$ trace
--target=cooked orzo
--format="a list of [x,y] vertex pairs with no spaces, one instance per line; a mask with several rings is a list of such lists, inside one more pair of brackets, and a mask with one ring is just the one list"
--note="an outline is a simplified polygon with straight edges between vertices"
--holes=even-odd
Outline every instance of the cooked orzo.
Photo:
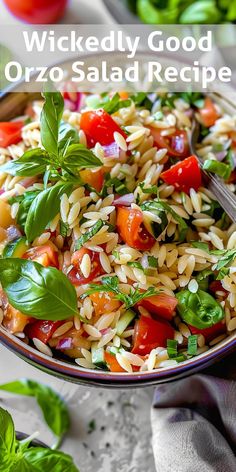
[[201,123],[198,152],[205,160],[205,168],[221,176],[234,192],[235,180],[236,117],[227,116],[213,100],[198,93],[162,94],[129,93],[93,95],[78,93],[68,84],[62,92],[44,93],[43,100],[29,104],[24,115],[11,122],[0,123],[0,270],[1,296],[0,321],[7,330],[49,356],[73,358],[81,368],[96,368],[119,372],[149,371],[177,364],[206,351],[236,330],[236,225],[232,223],[204,184],[197,158],[190,155],[189,140],[193,117]]

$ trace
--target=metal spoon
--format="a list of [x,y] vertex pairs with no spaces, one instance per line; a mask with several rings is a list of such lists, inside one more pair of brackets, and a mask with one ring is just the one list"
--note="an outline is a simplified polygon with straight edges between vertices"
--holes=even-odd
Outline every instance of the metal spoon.
[[201,169],[204,175],[207,187],[217,199],[220,204],[224,210],[234,223],[236,223],[236,197],[227,187],[219,177],[211,173],[204,170],[203,167],[203,163],[201,159],[198,155],[196,151],[196,144],[198,141],[200,129],[198,122],[194,120],[191,133],[190,144],[191,153],[195,155],[198,158]]

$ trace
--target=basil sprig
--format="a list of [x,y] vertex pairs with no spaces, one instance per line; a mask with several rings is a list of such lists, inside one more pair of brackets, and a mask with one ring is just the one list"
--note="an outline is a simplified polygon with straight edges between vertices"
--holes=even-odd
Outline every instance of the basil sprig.
[[7,411],[0,407],[0,466],[2,471],[7,472],[38,472],[42,470],[45,472],[50,472],[53,470],[57,472],[79,472],[73,461],[72,457],[60,451],[47,448],[37,447],[30,447],[30,437],[28,441],[17,441],[14,424],[11,416]]
[[94,235],[98,233],[98,231],[102,228],[104,224],[103,220],[98,220],[91,228],[76,241],[75,246],[75,250],[78,250],[82,248],[85,243],[91,239]]
[[63,320],[72,316],[78,313],[77,306],[77,295],[74,287],[63,273],[55,268],[51,267],[46,268],[38,263],[29,260],[14,258],[9,258],[5,259],[0,259],[0,280],[2,287],[6,294],[11,305],[26,315],[39,319],[46,320]]
[[68,196],[72,190],[73,186],[67,183],[68,184],[57,184],[39,193],[33,200],[29,209],[25,225],[25,231],[28,241],[31,242],[32,241],[43,232],[46,227],[53,219],[59,211],[60,207],[60,198],[65,192]]
[[10,393],[27,396],[34,397],[42,411],[45,421],[54,434],[59,438],[55,447],[59,447],[63,437],[67,432],[69,430],[70,424],[69,412],[65,402],[55,391],[46,385],[37,382],[29,379],[21,379],[9,383],[0,385],[0,390],[6,391]]
[[102,166],[102,162],[88,149],[83,145],[78,143],[79,139],[76,129],[61,121],[64,107],[64,103],[62,95],[58,92],[44,92],[43,96],[45,100],[41,114],[41,139],[44,150],[39,148],[29,150],[19,158],[6,163],[0,166],[0,171],[8,173],[15,176],[37,176],[46,173],[46,179],[43,180],[47,185],[48,179],[69,181],[73,178],[76,183],[80,182],[79,171],[84,168],[94,168]]

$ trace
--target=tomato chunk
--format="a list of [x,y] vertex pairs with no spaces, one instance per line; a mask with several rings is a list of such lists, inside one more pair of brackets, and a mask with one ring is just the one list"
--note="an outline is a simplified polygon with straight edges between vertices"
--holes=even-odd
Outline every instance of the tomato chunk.
[[155,320],[151,318],[145,316],[141,316],[139,320],[136,321],[134,330],[133,345],[132,353],[143,355],[148,354],[154,349],[158,347],[166,347],[167,339],[174,339],[174,330],[170,324],[166,321],[162,320]]
[[22,256],[22,258],[32,260],[37,262],[46,267],[52,266],[58,268],[59,266],[58,258],[58,254],[49,243],[41,246],[37,246],[30,249]]
[[93,170],[87,169],[80,172],[80,175],[84,183],[89,185],[94,188],[97,192],[100,192],[102,189],[104,181],[104,171],[101,167],[99,170]]
[[188,325],[189,328],[192,334],[195,335],[202,334],[205,338],[206,342],[209,342],[220,335],[221,334],[225,333],[226,329],[226,328],[225,324],[221,321],[208,328],[204,329],[201,330],[197,328],[190,325]]
[[189,155],[189,147],[187,134],[185,130],[177,130],[173,133],[171,135],[165,136],[162,135],[163,129],[151,128],[151,133],[154,139],[154,142],[157,147],[161,149],[166,148],[169,156],[173,157],[177,157],[183,159]]
[[6,314],[5,315],[3,320],[3,324],[7,329],[9,331],[12,333],[23,332],[26,326],[29,322],[30,318],[22,313],[18,310],[13,307],[9,304],[7,304]]
[[[68,274],[69,279],[73,285],[80,285],[88,283],[92,281],[96,277],[100,275],[104,272],[100,263],[99,254],[94,251],[85,248],[81,248],[81,249],[74,252],[72,256],[71,261],[72,265],[74,266]],[[86,254],[90,257],[91,264],[91,268],[89,276],[85,277],[81,270],[80,266],[82,262],[83,258]]]
[[199,111],[201,119],[202,122],[204,126],[209,127],[213,126],[215,123],[215,122],[219,117],[219,115],[213,102],[209,97],[206,97],[205,100],[203,108],[200,108]]
[[51,321],[37,320],[32,323],[28,324],[25,329],[25,332],[29,339],[37,338],[41,341],[46,344],[49,341],[53,334],[59,326],[63,324],[63,322],[59,321]]
[[174,297],[164,293],[160,293],[160,294],[149,297],[142,300],[141,301],[138,305],[143,307],[146,308],[155,318],[155,315],[170,321],[173,317],[175,310],[176,307],[178,303],[178,300]]
[[102,292],[98,292],[90,295],[89,297],[91,300],[93,304],[96,316],[103,315],[101,314],[108,313],[118,310],[121,305],[121,303],[119,300],[115,299],[113,294],[108,292],[104,293]]
[[13,144],[17,144],[22,139],[21,136],[21,132],[23,125],[24,127],[24,122],[22,121],[17,121],[15,122],[0,122],[0,147],[7,147]]
[[125,139],[127,136],[119,126],[115,122],[109,114],[102,109],[93,111],[89,111],[82,113],[80,123],[80,127],[84,132],[86,136],[87,140],[88,147],[93,148],[97,142],[103,145],[108,145],[114,142],[114,132],[119,132]]
[[115,355],[113,355],[106,351],[105,354],[105,360],[111,372],[125,372],[125,370],[121,367],[116,359]]
[[172,166],[166,171],[161,174],[161,178],[169,185],[173,185],[178,191],[182,191],[188,194],[191,188],[197,191],[201,185],[202,182],[201,171],[198,160],[195,156],[191,156]]
[[209,286],[209,290],[213,293],[215,294],[215,293],[219,291],[223,293],[224,293],[224,297],[227,297],[228,293],[227,290],[224,289],[220,280],[214,280],[216,281],[212,281]]
[[155,244],[155,240],[151,234],[147,231],[143,225],[143,216],[141,211],[139,210],[121,207],[117,208],[117,227],[119,234],[124,242],[128,244],[131,247],[140,250],[147,250],[151,248]]

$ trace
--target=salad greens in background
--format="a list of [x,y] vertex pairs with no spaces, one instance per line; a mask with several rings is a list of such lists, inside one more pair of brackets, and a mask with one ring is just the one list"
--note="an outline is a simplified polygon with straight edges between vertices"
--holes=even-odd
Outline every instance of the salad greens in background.
[[190,24],[211,24],[232,22],[236,22],[236,0],[228,1],[230,0],[124,0],[131,11],[139,16],[144,23],[155,24],[167,24],[171,23]]
[[68,432],[70,425],[69,413],[66,405],[63,399],[53,390],[49,387],[32,380],[25,379],[21,379],[7,384],[0,385],[0,389],[8,392],[22,395],[35,397],[43,413],[45,420],[49,427],[58,438],[56,445],[52,448],[35,447],[31,447],[31,437],[27,438],[22,441],[17,440],[13,421],[11,415],[4,409],[0,407],[0,471],[5,472],[46,472],[50,471],[61,472],[79,472],[73,461],[72,457],[62,452],[57,450],[64,435]]

